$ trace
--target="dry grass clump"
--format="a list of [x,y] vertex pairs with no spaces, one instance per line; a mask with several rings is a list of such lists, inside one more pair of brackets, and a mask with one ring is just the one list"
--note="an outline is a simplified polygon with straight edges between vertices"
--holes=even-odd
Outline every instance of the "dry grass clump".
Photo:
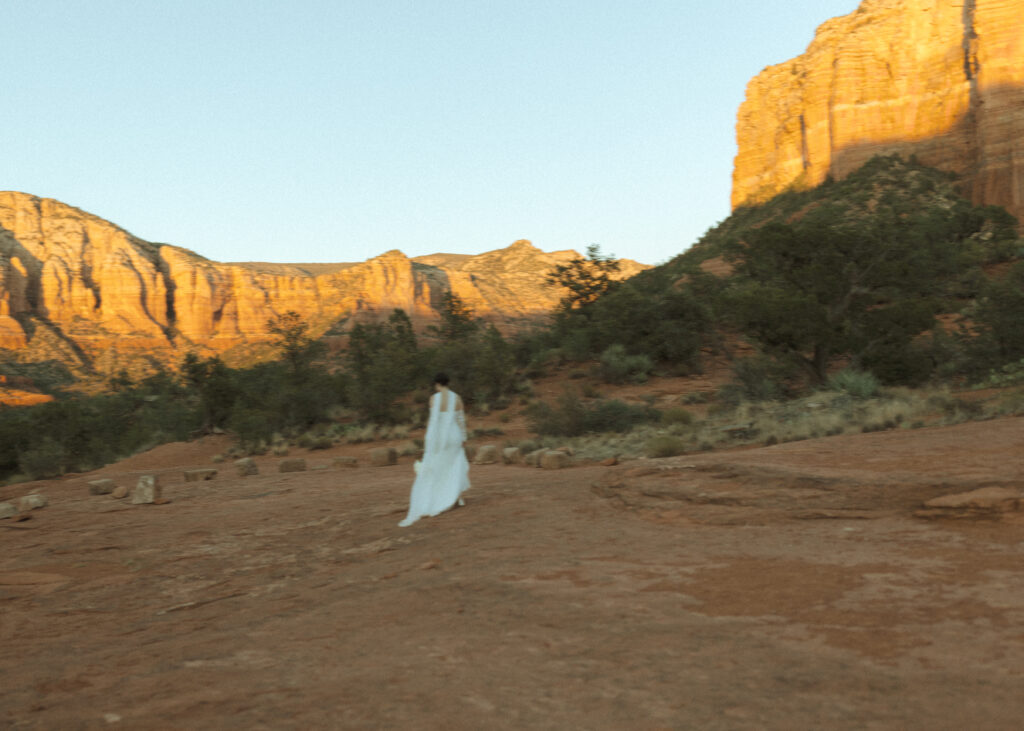
[[669,435],[658,435],[649,440],[646,445],[646,450],[647,456],[655,458],[671,457],[683,454],[687,452],[687,445],[680,437]]
[[575,437],[539,437],[517,444],[525,453],[541,447],[571,446],[579,459],[598,461],[613,456],[621,459],[656,458],[748,445],[771,445],[838,435],[958,424],[966,421],[1024,414],[1024,388],[1002,391],[986,400],[959,398],[947,389],[873,388],[873,384],[860,379],[847,383],[842,390],[825,390],[787,401],[743,401],[733,407],[717,403],[701,421],[682,408],[664,410],[656,423],[640,424],[625,432],[598,432]]
[[346,431],[345,440],[350,444],[357,444],[374,441],[377,435],[377,426],[374,424],[367,424],[365,425],[354,425],[349,427]]
[[387,436],[383,438],[396,439],[406,439],[412,429],[412,426],[407,424],[398,424],[400,425],[395,425],[386,431]]
[[989,405],[989,409],[992,416],[1024,416],[1024,388],[1002,393]]

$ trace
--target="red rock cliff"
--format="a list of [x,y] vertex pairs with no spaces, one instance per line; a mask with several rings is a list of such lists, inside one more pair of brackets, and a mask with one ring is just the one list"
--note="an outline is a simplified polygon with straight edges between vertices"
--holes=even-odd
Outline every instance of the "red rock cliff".
[[[251,354],[245,347],[268,340],[265,323],[276,315],[294,309],[308,321],[317,336],[348,318],[374,317],[402,307],[420,327],[436,320],[441,295],[451,288],[478,314],[502,326],[512,326],[550,311],[562,293],[544,283],[544,274],[575,252],[544,253],[525,240],[479,256],[435,255],[411,259],[394,250],[361,263],[307,264],[216,263],[183,248],[146,242],[105,220],[62,203],[17,192],[0,192],[0,348],[28,353],[34,358],[54,358],[110,374],[131,358],[148,357],[165,362],[190,348],[237,355],[236,362]],[[646,267],[624,259],[621,276],[629,276]]]
[[792,186],[814,186],[830,174],[841,178],[877,154],[916,154],[921,163],[960,173],[967,194],[974,202],[1003,205],[1024,221],[1024,2],[1017,0],[865,0],[854,13],[823,23],[804,55],[764,70],[750,82],[737,121],[738,152],[733,173],[732,206],[760,202]]

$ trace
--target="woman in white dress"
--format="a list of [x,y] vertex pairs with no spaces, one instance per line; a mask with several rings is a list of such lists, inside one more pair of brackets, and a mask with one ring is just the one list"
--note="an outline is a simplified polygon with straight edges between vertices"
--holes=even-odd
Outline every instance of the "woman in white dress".
[[435,392],[430,399],[430,411],[424,443],[424,455],[411,489],[408,513],[398,526],[407,527],[423,516],[435,516],[457,504],[464,505],[461,494],[470,488],[468,473],[469,467],[463,445],[467,436],[464,410],[461,398],[448,388],[449,378],[445,373],[438,373],[434,380]]

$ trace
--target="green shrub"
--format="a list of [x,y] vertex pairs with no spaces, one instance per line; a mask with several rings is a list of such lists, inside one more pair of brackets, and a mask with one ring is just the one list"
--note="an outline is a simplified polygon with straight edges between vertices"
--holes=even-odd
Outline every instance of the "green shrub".
[[271,440],[275,431],[273,421],[266,412],[252,408],[244,407],[237,407],[232,411],[228,426],[234,433],[240,444],[246,452],[251,452],[262,442],[267,442]]
[[880,387],[879,381],[872,372],[860,371],[852,368],[848,368],[833,375],[829,380],[829,386],[834,390],[846,393],[853,398],[859,400],[864,400],[872,398],[877,394]]
[[646,381],[650,372],[653,368],[653,361],[647,355],[629,355],[625,347],[620,344],[614,344],[606,349],[600,356],[600,375],[605,382],[619,384],[629,381],[640,383]]
[[23,474],[33,479],[42,479],[59,476],[65,472],[67,456],[65,449],[62,445],[50,438],[44,438],[38,445],[21,453],[19,457],[19,466]]
[[777,400],[783,398],[787,391],[786,384],[788,369],[780,363],[762,356],[756,356],[735,361],[732,367],[734,379],[732,383],[722,389],[721,396],[727,401],[737,401],[745,399],[755,401]]
[[527,407],[527,415],[531,430],[537,434],[557,436],[577,436],[588,433],[601,432],[625,432],[631,430],[635,425],[657,419],[659,412],[648,406],[632,406],[617,400],[596,401],[588,404],[583,402],[575,391],[566,391],[559,397],[556,408],[542,402],[536,402]]

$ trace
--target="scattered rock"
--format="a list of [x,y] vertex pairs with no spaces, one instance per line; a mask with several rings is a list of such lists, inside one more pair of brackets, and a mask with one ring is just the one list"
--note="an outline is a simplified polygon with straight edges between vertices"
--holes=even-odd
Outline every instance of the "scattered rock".
[[924,508],[914,514],[921,518],[962,517],[998,517],[1005,513],[1016,512],[1024,509],[1024,494],[1019,490],[1001,487],[986,487],[967,492],[947,495],[924,502]]
[[112,493],[116,487],[115,482],[111,479],[104,478],[91,481],[88,482],[89,490],[89,494],[94,495],[102,495]]
[[478,465],[489,464],[493,464],[499,462],[499,457],[498,446],[491,444],[480,446],[476,451],[474,458],[473,463]]
[[383,447],[370,450],[370,458],[372,466],[382,466],[395,465],[397,462],[397,451],[392,447]]
[[296,472],[306,471],[307,467],[305,459],[301,458],[292,458],[281,460],[278,465],[278,471],[281,473]]
[[185,482],[191,482],[206,481],[214,479],[218,474],[218,470],[210,468],[205,468],[201,469],[187,470],[183,473]]
[[115,488],[113,492],[111,493],[111,497],[117,499],[122,499],[128,496],[130,492],[128,486],[122,485]]
[[157,505],[163,505],[171,503],[172,501],[171,499],[163,497],[159,497],[154,499],[152,504]]
[[507,447],[502,452],[502,459],[504,464],[517,464],[522,463],[523,457],[521,449],[517,447]]
[[237,473],[241,477],[260,474],[258,467],[252,458],[246,457],[234,461]]
[[528,453],[524,459],[525,463],[530,466],[539,467],[542,455],[548,452],[549,450],[545,448],[541,448]]
[[154,475],[141,475],[132,494],[132,504],[151,504],[161,497],[162,490],[159,482]]
[[28,512],[35,509],[39,509],[48,506],[48,499],[43,495],[38,493],[34,493],[21,497],[18,502],[18,510],[21,512]]
[[619,462],[618,457],[613,456],[606,459],[602,460],[599,464],[603,466],[616,466]]
[[18,513],[18,509],[13,503],[7,502],[0,502],[0,519],[10,518]]
[[332,460],[332,464],[337,467],[341,467],[354,468],[358,466],[358,461],[356,457],[348,456],[339,456],[341,457],[336,457]]
[[470,462],[474,461],[477,449],[476,445],[466,444],[465,443],[464,448],[467,460]]
[[549,450],[540,456],[540,466],[544,469],[561,469],[571,466],[572,462],[570,455],[560,450]]
[[563,445],[551,451],[557,451],[562,452],[570,456],[574,456],[575,452],[574,452],[573,448],[567,445]]

